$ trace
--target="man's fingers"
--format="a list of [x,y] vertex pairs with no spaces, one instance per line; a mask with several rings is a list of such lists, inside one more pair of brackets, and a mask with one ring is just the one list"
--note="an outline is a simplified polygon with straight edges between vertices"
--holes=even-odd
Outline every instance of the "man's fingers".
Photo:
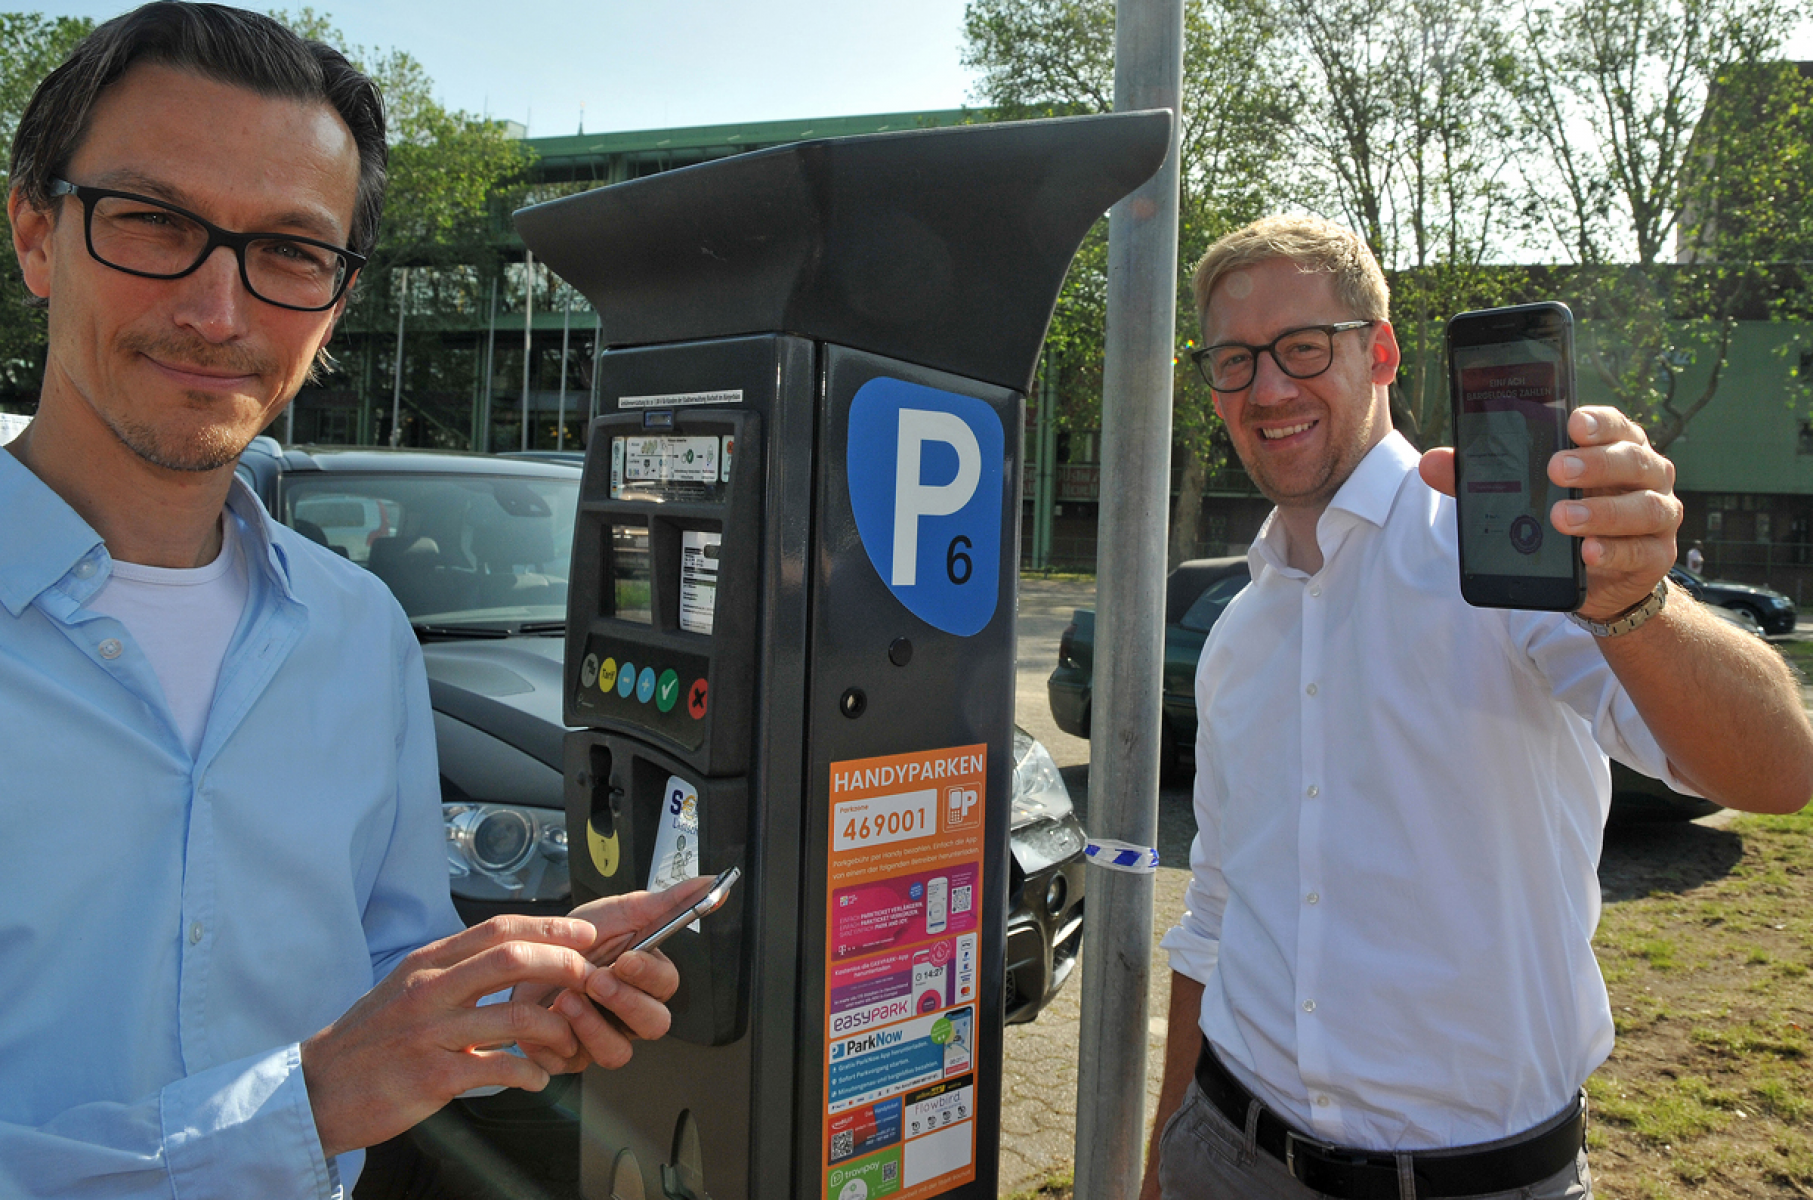
[[565,1058],[577,1053],[580,1047],[569,1022],[558,1011],[520,1002],[505,1002],[464,1010],[447,1018],[444,1027],[444,1044],[451,1049],[490,1048],[512,1044],[541,1046]]
[[1452,447],[1441,447],[1429,451],[1422,456],[1418,467],[1420,476],[1433,489],[1452,498],[1456,493],[1455,470],[1455,453]]
[[1616,538],[1665,538],[1668,544],[1664,549],[1672,556],[1674,532],[1680,521],[1680,502],[1671,496],[1648,490],[1614,495],[1603,495],[1558,501],[1551,509],[1551,521],[1559,532],[1573,536]]
[[682,904],[696,903],[712,886],[712,876],[701,876],[661,892],[641,891],[601,898],[574,909],[571,916],[589,923],[598,930],[592,957],[597,958],[596,947],[625,934],[634,934],[652,925]]
[[555,1002],[555,1011],[567,1020],[590,1061],[608,1069],[616,1069],[628,1062],[634,1051],[628,1033],[603,1014],[581,993],[568,992]]
[[1578,409],[1569,416],[1568,429],[1570,440],[1577,446],[1597,446],[1622,441],[1648,446],[1647,433],[1618,409],[1607,406],[1586,406]]
[[665,1004],[677,991],[679,980],[677,969],[670,959],[658,950],[632,952],[619,958],[610,971],[620,981],[629,984]]
[[468,1053],[463,1074],[472,1081],[458,1090],[463,1092],[480,1086],[504,1086],[538,1093],[546,1087],[553,1074],[535,1062],[505,1050],[474,1050]]
[[1550,481],[1561,486],[1581,489],[1589,494],[1600,492],[1652,491],[1662,493],[1672,493],[1675,474],[1672,462],[1646,445],[1620,441],[1607,445],[1559,451],[1550,458],[1547,473]]
[[483,950],[444,970],[435,983],[450,1004],[471,1006],[484,996],[520,984],[540,984],[560,988],[583,988],[594,967],[577,949],[531,942],[512,941]]
[[422,965],[441,970],[448,969],[490,948],[511,942],[526,942],[566,947],[583,951],[596,941],[599,931],[589,922],[571,917],[534,917],[522,915],[505,915],[492,918],[452,936],[424,947],[410,955]]
[[[595,972],[587,984],[586,994],[606,1009],[634,1035],[645,1040],[653,1040],[666,1034],[671,1022],[671,1016],[663,1001],[657,999],[638,984],[630,983],[619,977],[614,969]],[[662,958],[666,970],[657,965],[651,967],[651,986],[667,988],[667,973],[673,970],[671,963]],[[652,963],[653,955],[646,957]]]

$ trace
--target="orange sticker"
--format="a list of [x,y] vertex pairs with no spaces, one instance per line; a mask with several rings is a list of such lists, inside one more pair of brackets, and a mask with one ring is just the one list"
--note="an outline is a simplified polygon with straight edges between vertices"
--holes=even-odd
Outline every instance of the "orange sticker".
[[825,1200],[923,1200],[976,1179],[975,1057],[987,746],[981,744],[831,764],[830,772],[830,839],[827,906],[823,1173]]

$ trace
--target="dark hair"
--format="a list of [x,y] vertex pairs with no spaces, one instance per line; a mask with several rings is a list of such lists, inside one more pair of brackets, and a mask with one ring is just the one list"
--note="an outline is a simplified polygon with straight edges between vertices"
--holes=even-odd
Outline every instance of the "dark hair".
[[49,181],[63,171],[84,138],[97,97],[136,63],[146,62],[189,71],[213,80],[269,96],[327,103],[339,114],[351,132],[360,156],[360,174],[348,248],[367,255],[374,244],[387,180],[386,127],[381,97],[375,85],[334,48],[304,39],[271,18],[245,10],[183,0],[157,0],[96,27],[37,88],[20,119],[11,152],[11,183],[36,209],[50,208]]

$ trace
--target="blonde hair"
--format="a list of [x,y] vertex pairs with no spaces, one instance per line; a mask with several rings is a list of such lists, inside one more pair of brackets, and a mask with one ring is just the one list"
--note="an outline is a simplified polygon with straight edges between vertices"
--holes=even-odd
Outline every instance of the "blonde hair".
[[1335,295],[1358,319],[1387,320],[1389,316],[1389,288],[1379,264],[1365,242],[1352,231],[1322,218],[1307,216],[1276,216],[1260,219],[1215,241],[1194,269],[1193,291],[1199,325],[1205,321],[1210,296],[1216,283],[1228,273],[1276,258],[1290,259],[1305,273],[1331,274]]

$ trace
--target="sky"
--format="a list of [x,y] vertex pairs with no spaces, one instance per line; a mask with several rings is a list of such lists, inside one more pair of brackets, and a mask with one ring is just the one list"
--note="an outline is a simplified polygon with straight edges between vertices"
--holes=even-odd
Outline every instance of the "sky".
[[[329,17],[355,46],[406,51],[423,64],[443,105],[520,122],[536,137],[601,132],[947,109],[977,102],[975,76],[960,65],[964,0],[914,0],[910,5],[886,5],[865,0],[413,0],[284,0],[283,7],[298,11],[306,4]],[[104,19],[135,6],[135,0],[50,0],[39,11]],[[1803,20],[1786,47],[1790,58],[1813,59],[1813,20]]]
[[[916,0],[908,6],[849,0],[490,0],[285,0],[271,5],[297,11],[306,4],[330,18],[353,46],[405,50],[423,64],[444,106],[521,122],[537,137],[598,132],[956,108],[973,101],[974,76],[960,65],[964,0]],[[104,19],[136,6],[130,0],[50,0],[39,11]]]

